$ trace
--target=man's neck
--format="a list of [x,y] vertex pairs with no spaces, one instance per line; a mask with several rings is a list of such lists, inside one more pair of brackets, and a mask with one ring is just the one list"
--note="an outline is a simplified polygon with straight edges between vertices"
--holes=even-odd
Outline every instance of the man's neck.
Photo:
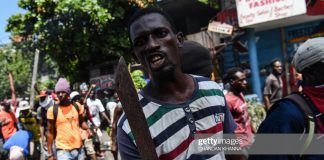
[[273,75],[277,77],[280,77],[282,75],[279,73],[272,72]]
[[230,88],[229,92],[236,96],[240,96],[240,93],[243,91],[235,89],[231,88]]
[[176,103],[183,102],[191,96],[194,90],[194,80],[189,75],[181,73],[180,73],[171,79],[162,81],[153,79],[152,80],[144,89],[145,94],[147,94],[153,98],[158,99],[158,100],[172,103]]
[[59,106],[66,107],[71,105],[71,102],[69,101],[63,101],[59,103]]

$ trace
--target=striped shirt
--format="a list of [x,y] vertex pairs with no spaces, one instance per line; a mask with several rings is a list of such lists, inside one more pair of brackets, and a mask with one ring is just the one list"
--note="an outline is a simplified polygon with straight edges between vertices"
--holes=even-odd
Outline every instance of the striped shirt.
[[[215,155],[207,155],[197,154],[199,153],[197,145],[193,145],[194,137],[195,134],[215,134],[213,137],[222,138],[223,132],[228,133],[233,132],[236,126],[230,113],[226,105],[224,96],[222,90],[218,84],[203,77],[194,76],[195,86],[195,90],[192,97],[185,102],[180,104],[173,104],[162,102],[152,98],[141,91],[139,93],[139,100],[148,124],[151,135],[156,147],[155,149],[159,158],[167,160],[174,159],[225,159],[224,152],[215,153]],[[125,114],[123,114],[120,119],[118,125],[118,130],[117,141],[123,159],[140,159],[136,146],[134,138]]]

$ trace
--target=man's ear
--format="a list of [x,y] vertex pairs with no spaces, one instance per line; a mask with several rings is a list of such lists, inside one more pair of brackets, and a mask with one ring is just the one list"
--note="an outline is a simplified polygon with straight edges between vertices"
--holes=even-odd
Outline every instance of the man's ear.
[[177,44],[179,48],[183,47],[184,39],[183,33],[182,32],[178,32],[176,36],[177,36]]
[[234,84],[234,80],[232,79],[231,80],[230,78],[229,83],[231,86]]
[[317,76],[317,74],[315,70],[309,68],[305,68],[302,72],[302,78],[305,83],[305,84],[309,84],[313,82],[316,82],[317,80],[316,74]]

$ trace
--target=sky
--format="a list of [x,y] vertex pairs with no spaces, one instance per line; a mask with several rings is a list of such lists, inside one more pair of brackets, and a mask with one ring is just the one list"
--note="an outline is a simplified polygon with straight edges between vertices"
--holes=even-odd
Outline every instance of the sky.
[[23,9],[19,8],[17,4],[19,0],[1,0],[0,3],[0,44],[2,44],[9,43],[10,41],[9,36],[10,38],[10,33],[6,32],[5,31],[6,26],[8,22],[7,21],[11,15],[13,15],[19,13],[23,13],[25,12]]

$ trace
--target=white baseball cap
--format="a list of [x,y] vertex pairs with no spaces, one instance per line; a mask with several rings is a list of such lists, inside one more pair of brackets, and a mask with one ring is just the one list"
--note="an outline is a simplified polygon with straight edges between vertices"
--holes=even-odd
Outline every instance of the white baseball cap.
[[75,96],[80,95],[79,92],[75,91],[74,91],[70,93],[70,97],[72,100]]
[[12,146],[10,149],[9,160],[24,160],[24,156],[23,149],[21,147],[17,146]]
[[28,102],[24,100],[25,101],[20,101],[19,104],[19,106],[18,106],[20,110],[25,110],[30,109],[29,103]]

